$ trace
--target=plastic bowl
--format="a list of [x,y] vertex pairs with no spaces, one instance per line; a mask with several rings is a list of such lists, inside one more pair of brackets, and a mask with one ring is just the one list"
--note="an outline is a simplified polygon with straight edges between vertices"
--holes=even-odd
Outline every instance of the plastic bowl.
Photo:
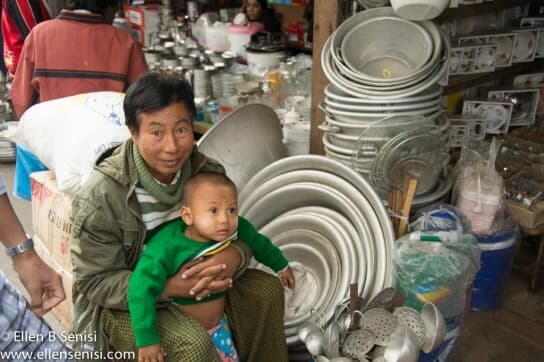
[[391,6],[397,15],[405,19],[418,21],[434,19],[440,15],[449,4],[449,0],[390,0]]

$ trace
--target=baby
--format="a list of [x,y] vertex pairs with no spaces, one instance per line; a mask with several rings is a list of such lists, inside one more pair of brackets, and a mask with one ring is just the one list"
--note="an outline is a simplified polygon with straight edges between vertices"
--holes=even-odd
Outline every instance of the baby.
[[[155,304],[158,296],[163,291],[167,278],[176,273],[183,264],[199,257],[213,254],[228,247],[237,236],[251,248],[256,260],[276,271],[284,285],[292,290],[295,286],[294,275],[281,251],[265,236],[258,233],[250,222],[238,215],[237,188],[227,176],[220,173],[204,172],[193,176],[185,185],[181,219],[176,219],[166,224],[150,239],[130,279],[128,297],[129,309],[140,361],[161,361],[164,351],[160,344],[160,338],[155,324],[156,318]],[[226,293],[218,293],[199,300],[192,298],[175,298],[173,302],[180,309],[201,323],[208,331],[215,345],[222,361],[239,361],[230,330],[228,321],[224,313]]]

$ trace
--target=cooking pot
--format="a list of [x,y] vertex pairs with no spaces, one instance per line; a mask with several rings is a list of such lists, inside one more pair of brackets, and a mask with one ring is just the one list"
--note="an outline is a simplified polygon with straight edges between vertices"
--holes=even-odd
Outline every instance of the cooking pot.
[[252,37],[253,41],[248,44],[246,51],[246,59],[248,64],[249,72],[254,75],[264,75],[265,72],[271,69],[277,68],[282,60],[286,57],[286,53],[284,49],[284,44],[280,42],[276,43],[272,42],[272,35],[269,33],[262,33],[257,33]]

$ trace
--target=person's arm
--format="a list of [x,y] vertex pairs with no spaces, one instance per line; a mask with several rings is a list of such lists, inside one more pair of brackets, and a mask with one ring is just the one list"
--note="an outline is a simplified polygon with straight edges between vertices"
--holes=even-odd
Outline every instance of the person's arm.
[[72,229],[71,252],[74,280],[74,286],[92,302],[106,308],[128,310],[127,302],[128,284],[132,271],[127,262],[122,241],[123,235],[116,218],[105,200],[100,200],[98,195],[93,195],[91,190],[89,195],[82,195],[81,190],[76,196],[72,204]]
[[130,62],[127,74],[127,87],[138,79],[142,75],[148,71],[148,66],[141,48],[140,45],[130,39],[133,43],[130,49]]
[[280,249],[271,242],[269,238],[262,234],[258,233],[254,226],[249,221],[242,217],[238,217],[238,235],[239,239],[247,243],[250,247],[256,260],[261,263],[271,268],[276,272],[278,272],[284,269],[288,266],[288,261],[283,255]]
[[145,251],[140,258],[135,269],[130,278],[128,293],[128,303],[131,321],[135,339],[136,347],[142,347],[160,343],[160,337],[156,324],[156,302],[157,298],[164,288],[168,276],[167,265],[169,260],[162,260],[161,255],[154,255]]
[[2,34],[4,42],[4,53],[6,66],[11,75],[14,76],[25,39],[35,25],[50,18],[49,14],[45,5],[42,1],[19,0],[17,1],[5,1],[5,6],[2,12]]
[[222,251],[209,257],[201,258],[187,263],[174,275],[168,279],[164,292],[165,295],[171,297],[188,297],[203,298],[210,295],[226,291],[232,286],[233,280],[233,276],[240,265],[241,259],[240,253],[234,248],[229,247]]
[[[61,276],[54,271],[38,256],[33,248],[31,248],[21,253],[12,257],[13,267],[30,296],[30,304],[36,314],[40,316],[46,313],[61,302],[66,298],[61,279]],[[0,240],[7,249],[12,248],[24,242],[27,238],[22,225],[16,215],[8,198],[7,194],[0,191]],[[0,178],[1,188],[3,189],[3,182]]]
[[18,118],[20,118],[26,109],[27,109],[39,101],[39,93],[37,89],[35,89],[32,83],[34,70],[34,42],[32,32],[26,39],[24,45],[19,61],[13,82],[10,91],[10,95],[14,110]]

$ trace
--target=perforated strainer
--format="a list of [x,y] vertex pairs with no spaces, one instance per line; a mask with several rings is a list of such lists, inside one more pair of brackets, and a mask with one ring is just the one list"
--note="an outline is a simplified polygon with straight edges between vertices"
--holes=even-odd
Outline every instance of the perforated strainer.
[[342,353],[347,356],[359,361],[366,360],[366,355],[373,347],[375,343],[376,337],[372,331],[364,329],[359,329],[352,332],[347,335],[342,346]]
[[392,304],[394,299],[397,294],[397,290],[393,287],[389,287],[384,289],[374,296],[363,309],[363,312],[375,308],[380,308],[390,310],[392,310]]
[[399,322],[409,328],[414,332],[417,337],[419,341],[419,347],[423,346],[425,339],[425,326],[423,321],[419,313],[415,309],[408,307],[399,307],[394,310],[393,314]]
[[369,357],[374,361],[375,361],[380,358],[383,358],[384,355],[386,350],[386,347],[377,345],[376,344],[368,354],[368,358]]
[[373,332],[376,337],[375,344],[382,346],[387,346],[389,342],[391,335],[395,329],[398,325],[398,321],[391,313],[384,309],[378,308],[374,308],[366,311],[363,315],[363,322],[364,328],[369,330]]

